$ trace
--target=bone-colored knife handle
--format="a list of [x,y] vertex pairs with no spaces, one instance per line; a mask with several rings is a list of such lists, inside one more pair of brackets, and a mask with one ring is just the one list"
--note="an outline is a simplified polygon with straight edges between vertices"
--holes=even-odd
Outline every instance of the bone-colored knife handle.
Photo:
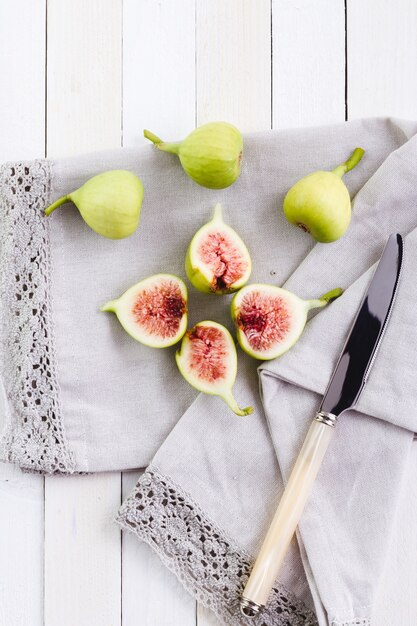
[[270,526],[242,595],[241,610],[246,616],[253,617],[265,606],[296,528],[333,434],[336,417],[331,414],[323,413],[318,413],[312,423],[289,479],[272,522]]

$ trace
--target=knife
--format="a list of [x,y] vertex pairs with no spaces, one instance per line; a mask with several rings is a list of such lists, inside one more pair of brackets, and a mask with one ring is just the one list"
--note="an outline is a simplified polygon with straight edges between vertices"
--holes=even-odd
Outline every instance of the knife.
[[275,514],[243,592],[240,604],[242,613],[248,617],[254,617],[260,613],[266,604],[290,542],[300,518],[328,446],[332,438],[338,417],[344,412],[355,407],[362,392],[374,362],[394,305],[403,259],[403,241],[401,235],[393,234],[389,238],[367,291],[360,305],[348,336],[323,398],[321,405],[312,422]]

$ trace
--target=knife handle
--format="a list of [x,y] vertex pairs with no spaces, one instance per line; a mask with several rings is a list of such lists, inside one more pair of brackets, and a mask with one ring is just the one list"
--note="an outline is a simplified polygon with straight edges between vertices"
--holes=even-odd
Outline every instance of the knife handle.
[[242,595],[241,610],[246,616],[254,617],[266,604],[287,550],[300,518],[334,431],[336,417],[330,413],[318,412],[311,425],[274,516],[250,575]]

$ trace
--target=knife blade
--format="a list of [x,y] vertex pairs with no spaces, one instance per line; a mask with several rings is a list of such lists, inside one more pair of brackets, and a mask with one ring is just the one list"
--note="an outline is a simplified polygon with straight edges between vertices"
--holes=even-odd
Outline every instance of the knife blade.
[[338,416],[343,412],[355,406],[366,382],[391,314],[397,291],[402,264],[403,254],[403,242],[400,234],[390,236],[384,250],[368,289],[360,305],[351,329],[324,395],[320,410]]
[[363,390],[374,362],[392,312],[398,288],[403,261],[403,241],[401,235],[393,234],[389,238],[371,281],[360,305],[318,411],[313,420],[290,477],[243,592],[240,604],[242,613],[247,617],[254,617],[260,613],[265,606],[292,537],[296,528],[333,434],[338,417],[347,410],[355,407]]

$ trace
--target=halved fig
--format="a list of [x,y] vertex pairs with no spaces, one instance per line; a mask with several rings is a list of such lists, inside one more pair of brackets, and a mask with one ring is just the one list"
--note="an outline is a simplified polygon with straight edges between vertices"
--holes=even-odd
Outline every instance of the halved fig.
[[253,412],[253,407],[240,408],[232,394],[232,388],[235,381],[237,370],[237,357],[235,343],[229,331],[222,325],[212,321],[202,321],[189,330],[183,338],[180,349],[176,354],[176,362],[181,373],[188,382],[199,391],[221,397],[236,414],[240,416],[248,415]]
[[307,318],[307,314],[310,309],[326,306],[329,302],[342,294],[342,289],[337,288],[327,293],[318,299],[304,300],[284,289],[269,284],[252,284],[243,288],[234,296],[231,306],[231,315],[236,326],[238,342],[245,352],[256,359],[269,360],[280,356],[292,347],[302,334]]
[[251,259],[247,247],[237,233],[223,221],[221,205],[217,204],[214,210],[213,219],[197,231],[189,246],[186,257],[186,270],[188,278],[195,288],[202,292],[218,294],[225,294],[233,292],[245,285],[251,275]]
[[168,347],[178,342],[183,336],[187,327],[187,288],[183,281],[175,275],[165,274],[156,274],[141,281],[130,288],[118,299],[107,302],[100,310],[105,311],[110,311],[115,313],[124,329],[136,340],[147,346],[158,348]]

